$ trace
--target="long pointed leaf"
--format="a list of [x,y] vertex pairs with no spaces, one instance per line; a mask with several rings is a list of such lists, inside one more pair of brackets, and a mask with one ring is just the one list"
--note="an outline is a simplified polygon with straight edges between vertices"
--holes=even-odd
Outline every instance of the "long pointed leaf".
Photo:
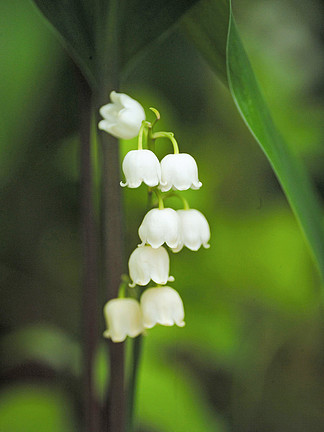
[[[267,157],[284,191],[292,209],[306,237],[317,262],[321,275],[324,281],[324,241],[323,214],[318,199],[303,165],[299,159],[288,146],[274,125],[271,115],[263,97],[241,40],[232,13],[230,0],[203,0],[190,11],[184,21],[184,25],[190,37],[219,77],[228,85],[234,101],[245,123]],[[224,25],[228,27],[227,38],[224,37]]]
[[91,86],[95,88],[106,76],[113,67],[116,73],[116,63],[123,69],[129,65],[130,61],[134,61],[138,54],[148,49],[154,41],[158,39],[175,25],[182,15],[199,0],[145,0],[122,1],[118,0],[33,0],[47,20],[56,31],[58,36]]
[[121,19],[120,35],[121,47],[121,63],[124,67],[131,61],[135,60],[138,54],[148,50],[152,43],[168,32],[172,27],[181,17],[185,13],[198,1],[196,0],[134,0],[126,2]]
[[92,28],[91,15],[85,4],[81,1],[57,0],[34,0],[34,2],[48,21],[56,31],[57,35],[88,81],[90,85],[95,85],[94,60],[95,53],[94,40],[94,34]]

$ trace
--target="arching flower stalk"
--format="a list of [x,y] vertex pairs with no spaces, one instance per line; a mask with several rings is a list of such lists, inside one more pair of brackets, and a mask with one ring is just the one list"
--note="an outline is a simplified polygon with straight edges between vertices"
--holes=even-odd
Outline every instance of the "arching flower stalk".
[[[100,113],[104,118],[98,127],[117,137],[128,139],[138,135],[137,149],[130,150],[123,159],[122,168],[126,181],[120,183],[122,187],[137,188],[144,184],[147,188],[150,203],[153,191],[157,198],[157,206],[150,206],[139,227],[138,232],[141,243],[131,254],[128,261],[129,279],[121,284],[118,297],[107,302],[104,308],[104,312],[107,328],[103,335],[116,343],[123,342],[127,337],[135,338],[132,345],[133,355],[132,369],[128,389],[129,417],[128,422],[132,424],[133,401],[135,392],[137,368],[141,344],[141,340],[139,336],[156,325],[185,327],[185,314],[182,299],[177,291],[166,284],[175,280],[169,275],[170,265],[167,246],[174,252],[179,252],[184,246],[193,251],[197,251],[201,246],[209,248],[210,230],[206,217],[198,210],[190,208],[187,202],[179,193],[188,189],[198,190],[202,185],[198,177],[198,168],[195,160],[190,154],[181,153],[173,132],[153,131],[161,115],[155,108],[150,108],[157,118],[152,122],[146,121],[144,109],[139,103],[126,95],[111,92],[112,103],[101,108]],[[172,143],[173,152],[165,156],[160,162],[154,152],[156,141],[162,138],[167,139]],[[182,199],[185,208],[177,210],[165,206],[164,201],[171,195],[175,195]]]
[[[123,160],[122,167],[126,182],[121,182],[122,187],[137,188],[144,183],[148,188],[149,195],[154,191],[158,199],[158,208],[151,208],[144,217],[138,231],[142,243],[131,253],[128,264],[130,277],[130,287],[147,287],[151,281],[159,286],[144,288],[139,304],[135,298],[121,298],[110,300],[105,307],[105,315],[108,328],[105,332],[105,336],[110,338],[115,342],[123,341],[127,336],[136,337],[145,327],[150,328],[157,324],[169,326],[175,324],[181,327],[184,323],[184,310],[182,301],[178,293],[171,287],[161,286],[175,279],[169,275],[169,259],[167,251],[162,245],[166,245],[174,252],[179,252],[184,246],[193,251],[197,251],[201,246],[209,248],[210,229],[206,218],[199,210],[189,208],[187,201],[183,199],[185,209],[177,210],[164,206],[164,201],[171,194],[163,194],[173,189],[172,195],[188,189],[198,190],[202,185],[198,177],[198,169],[195,159],[187,153],[180,153],[179,146],[172,132],[153,132],[153,128],[160,118],[159,112],[154,108],[149,108],[154,112],[156,119],[152,123],[146,120],[144,110],[138,102],[126,95],[111,92],[111,103],[104,106],[99,110],[104,119],[99,124],[99,128],[124,139],[132,138],[138,134],[138,147],[128,152]],[[169,139],[173,147],[173,153],[166,155],[160,162],[153,151],[155,141],[161,138]],[[143,148],[146,143],[147,148]]]

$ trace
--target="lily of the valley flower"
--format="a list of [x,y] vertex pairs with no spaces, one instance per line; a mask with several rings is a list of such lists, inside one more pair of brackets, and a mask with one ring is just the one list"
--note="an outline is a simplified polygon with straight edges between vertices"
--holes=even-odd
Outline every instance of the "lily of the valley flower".
[[180,244],[179,216],[176,211],[170,208],[165,208],[163,209],[152,209],[146,214],[139,228],[138,233],[143,245],[147,243],[154,248],[159,248],[164,242],[171,248],[177,248]]
[[186,190],[190,188],[195,190],[199,189],[202,185],[198,178],[198,170],[197,165],[194,159],[191,155],[184,153],[179,153],[177,154],[170,154],[164,157],[161,162],[161,181],[160,188],[162,192],[169,191],[171,188],[175,190]]
[[207,243],[210,239],[210,230],[209,225],[204,215],[199,211],[195,209],[188,209],[184,210],[176,210],[180,220],[180,235],[181,239],[180,243],[177,248],[172,248],[173,252],[178,252],[185,246],[191,250],[196,251],[203,245],[204,248],[208,248],[211,246]]
[[185,326],[184,317],[184,307],[180,295],[172,288],[166,286],[164,287],[158,287],[147,289],[142,295],[140,300],[143,317],[144,328],[151,328],[157,324],[160,324],[166,326],[172,326],[175,324],[180,327]]
[[129,286],[134,287],[135,285],[146,286],[152,279],[156,284],[165,285],[168,281],[172,281],[175,279],[171,276],[169,276],[169,269],[170,265],[169,260],[169,256],[165,248],[161,247],[155,249],[148,245],[140,246],[132,252],[128,262],[130,279],[134,282]]
[[140,103],[125,94],[112,91],[110,95],[111,102],[101,107],[99,111],[103,119],[98,123],[98,128],[105,131],[118,138],[127,139],[131,139],[138,135],[142,122],[145,118],[145,113],[143,108]]
[[107,329],[104,333],[104,337],[111,338],[113,342],[123,342],[127,336],[135,337],[144,331],[142,316],[140,305],[136,300],[129,298],[116,298],[107,302],[104,308],[104,314],[107,326]]
[[140,149],[138,150],[132,150],[127,153],[123,161],[122,168],[126,179],[126,183],[120,182],[121,186],[127,186],[131,188],[136,188],[140,186],[142,182],[151,187],[157,186],[160,182],[161,176],[161,170],[159,161],[155,154],[152,151],[144,149]]

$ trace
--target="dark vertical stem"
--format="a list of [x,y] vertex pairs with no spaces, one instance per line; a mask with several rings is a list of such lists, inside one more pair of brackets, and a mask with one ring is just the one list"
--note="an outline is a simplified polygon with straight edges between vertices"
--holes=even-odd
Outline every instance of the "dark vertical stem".
[[[120,173],[119,148],[117,140],[107,135],[103,139],[103,145],[102,149],[103,155],[102,192],[102,211],[103,218],[102,222],[103,230],[103,258],[104,278],[107,295],[107,300],[118,296],[118,291],[124,267],[123,262],[122,212],[121,207]],[[114,343],[108,341],[109,346],[110,366],[110,383],[108,396],[105,408],[108,414],[108,419],[106,427],[107,432],[124,432],[125,428],[125,401],[124,378],[124,343]]]
[[93,370],[94,358],[98,340],[98,274],[97,251],[98,243],[95,219],[94,206],[93,173],[91,155],[91,140],[90,136],[91,122],[91,90],[81,74],[77,71],[79,86],[80,128],[81,152],[81,211],[83,243],[83,343],[83,356],[84,362],[83,366],[84,388],[84,430],[87,432],[98,432],[99,428],[99,408],[95,398],[94,389]]
[[[118,291],[124,269],[122,223],[122,215],[120,177],[119,145],[118,140],[105,132],[99,131],[102,158],[101,195],[102,269],[103,282],[106,301],[112,298],[118,297]],[[98,2],[97,12],[100,25],[97,41],[98,92],[96,96],[97,114],[99,107],[109,102],[109,95],[112,90],[118,91],[119,85],[119,33],[121,0],[111,0],[107,2]],[[124,343],[114,343],[108,341],[110,364],[110,374],[109,391],[103,409],[103,432],[125,432],[125,395],[124,364]]]
[[137,380],[139,372],[140,359],[142,348],[143,338],[141,334],[139,336],[132,340],[132,354],[133,356],[131,362],[131,373],[129,386],[127,398],[127,425],[126,432],[134,432],[134,417],[136,396]]

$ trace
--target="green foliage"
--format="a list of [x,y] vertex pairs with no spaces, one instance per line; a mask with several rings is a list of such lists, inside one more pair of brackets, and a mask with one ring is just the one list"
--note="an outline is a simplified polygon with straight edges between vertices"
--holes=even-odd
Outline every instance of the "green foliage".
[[71,56],[79,67],[91,86],[95,89],[102,79],[99,74],[107,74],[107,70],[115,66],[116,61],[125,66],[139,53],[170,29],[179,19],[197,0],[166,1],[160,0],[152,2],[147,0],[143,1],[121,2],[114,0],[69,1],[64,0],[33,0],[55,30]]
[[129,61],[133,62],[138,61],[137,55],[143,51],[147,52],[152,45],[153,42],[164,37],[183,15],[189,10],[191,6],[198,2],[195,0],[180,0],[176,1],[170,0],[156,0],[152,2],[151,0],[137,0],[124,3],[120,24],[121,66],[126,66]]
[[[224,82],[226,68],[226,80],[235,103],[244,121],[266,155],[280,182],[290,204],[302,228],[317,262],[319,269],[324,281],[324,234],[322,210],[303,166],[295,154],[291,151],[274,124],[255,77],[238,32],[231,9],[231,1],[204,0],[201,8],[195,7],[185,22],[194,42],[213,68]],[[224,22],[228,24],[227,38],[225,39]]]
[[324,244],[323,213],[304,167],[297,156],[291,151],[274,125],[267,107],[262,96],[239,37],[235,23],[231,17],[228,44],[228,56],[227,63],[230,88],[235,102],[240,112],[251,132],[255,137],[268,158],[280,182],[290,204],[303,230],[316,259],[324,281]]
[[[147,106],[156,105],[163,114],[163,128],[174,130],[182,150],[191,153],[197,158],[203,187],[198,195],[189,190],[186,196],[193,207],[200,207],[210,222],[212,231],[211,248],[193,254],[185,250],[171,258],[171,272],[176,278],[173,286],[181,293],[186,309],[185,329],[153,328],[144,339],[144,356],[139,378],[138,423],[143,431],[252,431],[284,430],[288,432],[321,432],[323,428],[323,324],[316,295],[319,282],[296,224],[268,165],[238,115],[226,88],[219,85],[188,43],[179,33],[170,33],[179,17],[192,2],[136,2],[123,11],[120,60],[127,72],[132,65],[132,74],[124,75],[123,88]],[[73,72],[53,38],[26,2],[2,2],[0,8],[4,23],[2,31],[7,42],[1,65],[3,84],[1,88],[3,132],[0,148],[1,184],[1,285],[3,292],[1,323],[8,332],[1,342],[2,354],[1,371],[5,378],[16,378],[2,388],[0,395],[0,430],[7,432],[33,431],[70,432],[80,429],[71,420],[75,408],[70,399],[70,385],[63,374],[80,375],[80,305],[80,280],[81,270],[79,220],[78,136],[76,132]],[[183,25],[216,74],[230,89],[241,114],[273,166],[320,262],[322,257],[320,215],[303,170],[274,128],[232,21],[226,65],[226,52],[229,6],[226,0],[200,2],[185,17]],[[261,50],[255,57],[259,60],[258,73],[274,98],[278,96],[290,128],[298,137],[311,170],[321,163],[324,107],[295,75],[289,93],[279,92],[283,84],[278,73],[276,89],[272,77],[284,65]],[[37,1],[45,14],[53,13],[51,20],[68,49],[90,81],[96,80],[94,45],[105,22],[111,2],[43,2]],[[146,199],[144,189],[124,191],[127,254],[138,244],[137,233]],[[100,401],[104,398],[109,370],[106,351],[100,348],[96,361],[95,377]],[[306,134],[302,123],[289,116],[292,100],[305,122],[309,117]],[[59,378],[54,382],[34,374],[43,368]],[[122,150],[135,148],[135,142],[121,143]],[[285,118],[280,124],[286,137],[288,124]],[[72,8],[74,13],[71,23],[64,15]],[[162,155],[169,150],[162,143],[158,150]],[[82,396],[78,391],[73,403],[79,404]],[[321,165],[317,179],[320,186],[323,176]],[[96,25],[92,7],[101,18]],[[267,54],[266,67],[261,63]],[[149,51],[149,58],[140,54]],[[298,29],[298,19],[292,23]]]
[[63,43],[74,60],[90,83],[94,86],[95,84],[94,58],[95,52],[95,39],[94,30],[96,27],[96,22],[92,19],[96,11],[90,10],[95,7],[95,2],[89,1],[77,1],[59,0],[55,1],[47,0],[35,0],[35,3],[56,31],[58,36]]
[[230,8],[228,0],[201,0],[198,4],[189,11],[184,18],[182,24],[185,30],[195,44],[218,75],[222,82],[227,86],[226,53],[226,49],[228,32],[229,14]]
[[3,361],[3,367],[8,369],[13,366],[18,367],[29,361],[34,361],[39,362],[56,371],[67,372],[74,376],[80,376],[81,370],[81,358],[79,345],[68,336],[58,329],[42,326],[38,326],[34,325],[23,328],[9,334],[1,340],[0,346],[5,355]]
[[[57,30],[88,80],[94,85],[102,69],[101,64],[108,68],[117,60],[113,58],[118,57],[123,67],[148,45],[162,35],[191,7],[184,20],[184,26],[194,42],[223,82],[228,85],[235,103],[246,124],[266,155],[280,182],[290,204],[305,234],[319,267],[321,274],[324,279],[324,232],[321,209],[303,166],[289,148],[276,128],[258,85],[243,46],[234,20],[230,1],[203,0],[193,7],[195,1],[167,2],[160,1],[150,2],[137,1],[118,5],[113,1],[73,2],[42,0],[34,0],[47,18]],[[112,48],[113,42],[119,46]]]
[[44,432],[70,432],[75,429],[70,416],[71,410],[71,403],[62,393],[50,389],[46,386],[36,386],[28,384],[15,386],[2,393],[0,397],[0,430],[8,432],[33,432],[37,430]]

